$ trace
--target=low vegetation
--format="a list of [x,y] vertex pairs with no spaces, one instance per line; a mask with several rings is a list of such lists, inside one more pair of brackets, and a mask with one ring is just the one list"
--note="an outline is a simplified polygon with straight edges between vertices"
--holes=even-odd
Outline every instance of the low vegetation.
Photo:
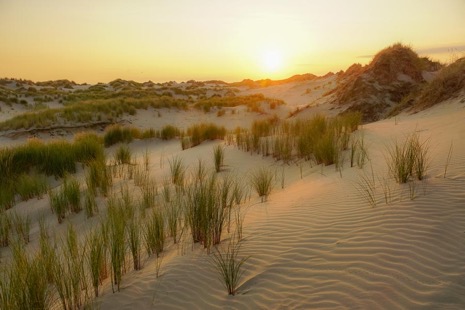
[[224,150],[223,146],[219,145],[218,145],[213,149],[213,153],[215,168],[216,172],[220,172],[224,164]]
[[453,63],[441,69],[435,78],[429,83],[424,86],[420,92],[418,98],[416,99],[414,108],[417,110],[424,109],[446,100],[457,96],[465,87],[465,58],[461,58]]
[[220,139],[224,139],[227,130],[223,127],[218,126],[214,124],[210,124],[200,123],[202,124],[197,124],[190,127],[186,131],[186,133],[181,141],[182,145],[182,149],[185,149],[189,148],[194,147],[202,143],[203,141]]
[[217,271],[220,279],[227,291],[229,295],[235,295],[242,275],[244,271],[243,268],[244,263],[247,261],[248,257],[239,258],[240,247],[240,243],[233,240],[231,240],[226,250],[222,251],[216,248],[211,257],[211,262]]
[[284,101],[277,99],[266,98],[263,94],[252,94],[254,95],[240,96],[210,97],[212,98],[204,99],[197,101],[193,106],[206,112],[208,112],[214,107],[221,108],[228,107],[247,106],[249,111],[261,113],[263,110],[261,106],[263,104],[268,104],[270,108],[275,108],[276,106],[283,105]]
[[429,157],[428,153],[429,149],[427,141],[428,140],[421,142],[418,133],[414,133],[406,137],[407,138],[402,142],[396,142],[388,148],[387,159],[387,163],[390,174],[398,183],[406,183],[413,178],[420,180],[425,178],[427,169],[429,164]]
[[338,163],[341,157],[341,153],[349,148],[350,134],[357,129],[361,121],[361,115],[358,113],[348,113],[332,119],[317,115],[309,119],[292,121],[281,121],[275,117],[254,122],[250,131],[238,128],[234,132],[232,142],[236,144],[240,149],[253,153],[258,153],[264,156],[272,156],[277,160],[281,160],[286,163],[290,162],[294,159],[303,159],[309,161],[313,161],[317,164],[330,165]]
[[262,202],[266,201],[273,188],[274,174],[272,170],[268,168],[262,167],[252,172],[250,177],[250,181],[251,185],[260,197]]

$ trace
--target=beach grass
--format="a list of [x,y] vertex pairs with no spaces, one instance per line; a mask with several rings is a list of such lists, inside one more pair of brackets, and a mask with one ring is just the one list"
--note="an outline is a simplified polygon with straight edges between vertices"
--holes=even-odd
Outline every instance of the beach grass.
[[236,295],[240,281],[242,275],[244,271],[243,268],[244,263],[247,261],[248,257],[244,257],[240,258],[240,251],[241,243],[236,241],[232,239],[225,250],[219,250],[217,247],[210,257],[211,263],[215,268],[218,272],[219,278],[226,289],[229,295]]
[[272,170],[268,168],[264,167],[260,167],[253,171],[250,176],[250,183],[252,187],[257,193],[261,199],[262,203],[266,201],[273,188],[274,174]]

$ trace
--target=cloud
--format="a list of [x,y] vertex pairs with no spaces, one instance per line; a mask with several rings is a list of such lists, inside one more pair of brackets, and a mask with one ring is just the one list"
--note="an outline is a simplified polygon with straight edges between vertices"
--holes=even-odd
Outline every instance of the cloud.
[[465,51],[465,45],[453,45],[449,46],[443,46],[433,47],[421,49],[416,49],[417,53],[422,54],[437,54],[455,52],[460,52]]
[[[458,45],[440,46],[425,48],[419,49],[414,49],[418,54],[425,55],[441,54],[445,53],[464,52],[465,52],[465,44],[461,45]],[[374,53],[373,55],[362,55],[355,57],[358,58],[365,59],[370,58],[370,59],[374,57]]]

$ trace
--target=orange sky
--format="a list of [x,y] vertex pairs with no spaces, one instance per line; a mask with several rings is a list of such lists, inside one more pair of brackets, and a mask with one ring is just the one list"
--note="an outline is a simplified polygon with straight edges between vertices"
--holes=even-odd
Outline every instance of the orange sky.
[[382,48],[399,41],[410,45],[422,55],[445,61],[465,54],[465,0],[387,0],[289,0],[285,1],[261,0],[250,1],[240,0],[144,0],[54,1],[0,0],[0,76],[37,80],[68,79],[78,82],[106,82],[119,78],[141,81],[198,80],[216,79],[235,81],[247,78],[282,78],[301,73],[321,74],[346,68],[354,62],[367,63],[372,55]]

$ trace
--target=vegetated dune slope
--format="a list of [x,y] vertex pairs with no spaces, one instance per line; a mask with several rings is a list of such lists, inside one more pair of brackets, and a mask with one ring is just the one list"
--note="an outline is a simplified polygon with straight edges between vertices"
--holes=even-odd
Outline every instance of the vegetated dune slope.
[[[465,306],[465,189],[465,105],[462,99],[455,99],[414,115],[401,115],[396,119],[384,120],[364,126],[361,131],[368,146],[370,160],[363,170],[345,165],[341,176],[332,166],[323,168],[303,165],[301,179],[299,166],[285,166],[285,187],[281,190],[281,181],[277,182],[268,202],[260,203],[257,197],[252,196],[244,224],[244,239],[239,256],[249,256],[237,296],[228,296],[207,256],[200,247],[174,247],[162,263],[161,276],[156,279],[154,262],[148,263],[142,271],[132,272],[126,276],[121,292],[114,294],[108,292],[97,301],[103,309],[211,309],[215,308],[248,309],[460,309]],[[426,179],[410,185],[399,185],[388,177],[385,162],[386,146],[396,139],[400,140],[416,130],[422,140],[428,139],[431,162]],[[280,180],[282,165],[226,147],[226,163],[231,170],[245,172],[259,163],[274,165]],[[360,174],[364,172],[375,177],[377,206],[372,207],[356,190]],[[212,148],[207,144],[181,153],[186,159],[205,155]],[[451,143],[453,143],[452,155],[445,178],[444,172]],[[389,204],[385,200],[382,183],[390,187]]]

